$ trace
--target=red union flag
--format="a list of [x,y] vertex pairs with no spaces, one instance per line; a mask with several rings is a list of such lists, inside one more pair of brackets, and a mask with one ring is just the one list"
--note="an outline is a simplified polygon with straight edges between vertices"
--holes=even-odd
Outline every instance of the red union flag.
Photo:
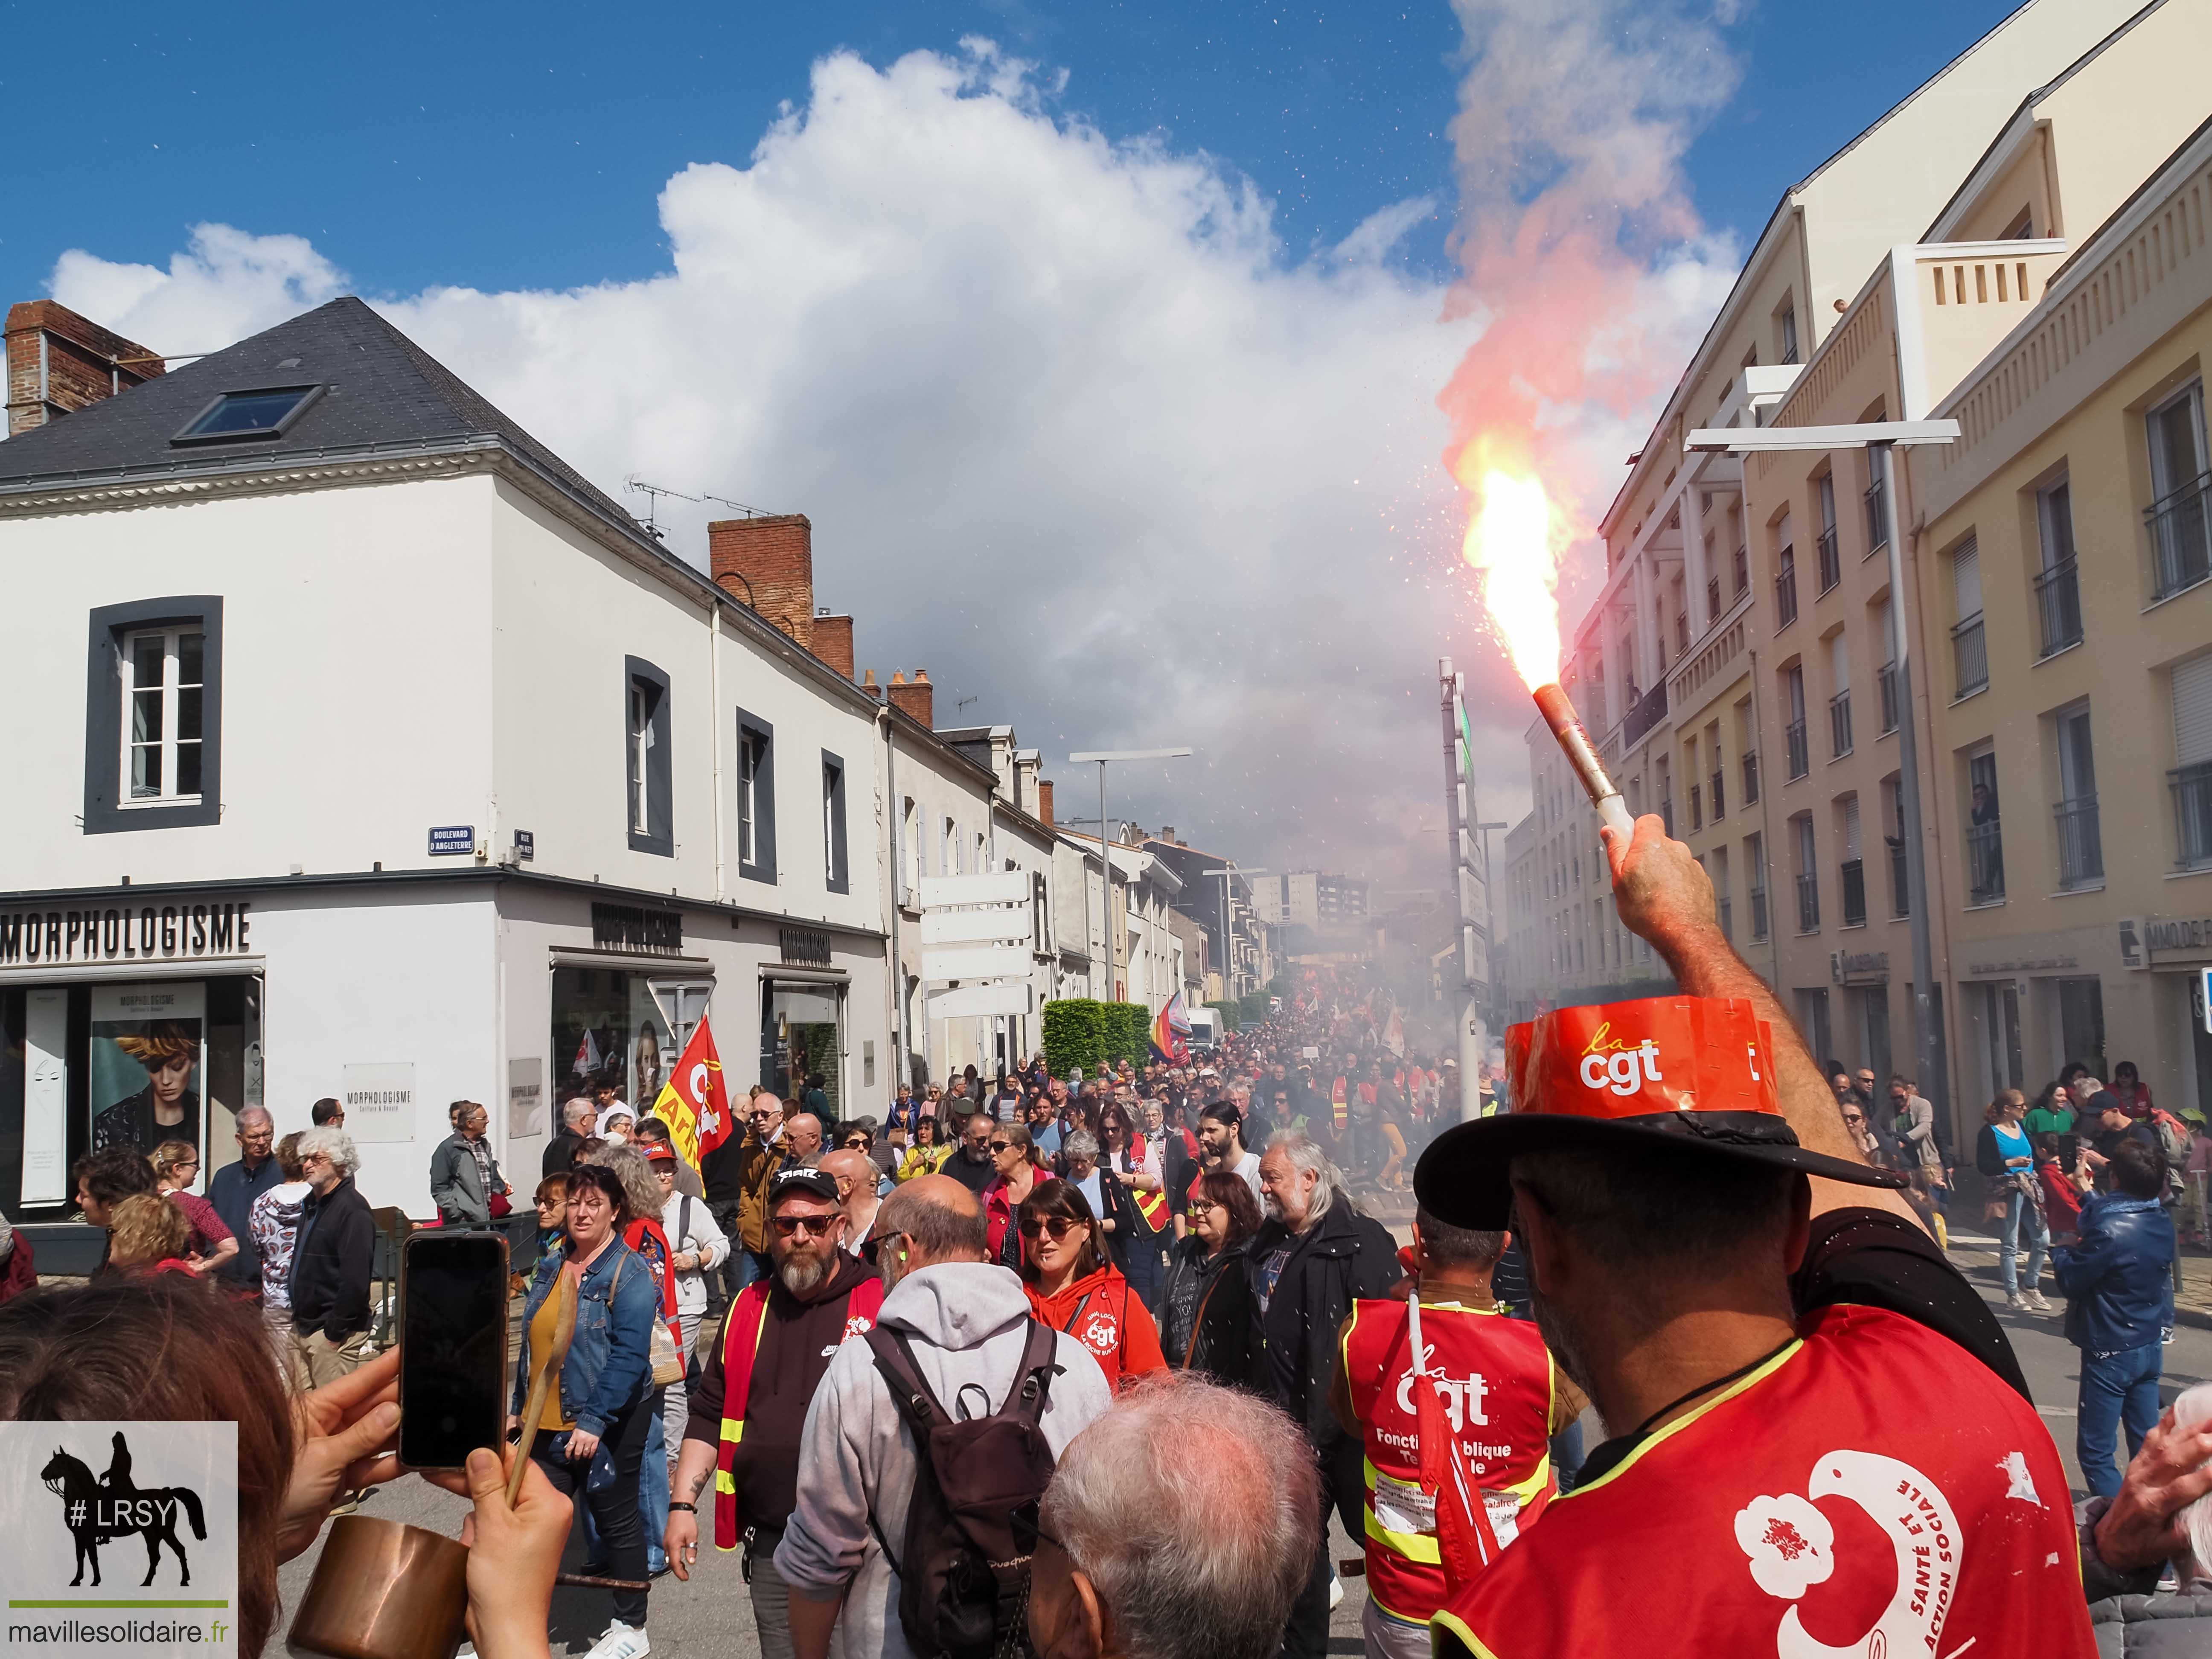
[[731,1116],[722,1071],[707,1020],[702,1019],[654,1105],[653,1113],[669,1127],[671,1141],[680,1156],[696,1170],[703,1155],[720,1146],[731,1133]]

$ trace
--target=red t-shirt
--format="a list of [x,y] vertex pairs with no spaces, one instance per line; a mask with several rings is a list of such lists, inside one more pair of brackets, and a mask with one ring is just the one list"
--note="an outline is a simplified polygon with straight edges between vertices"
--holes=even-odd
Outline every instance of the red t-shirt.
[[1891,1659],[1954,1659],[1962,1653],[2081,1659],[2094,1655],[2065,1474],[2050,1436],[2032,1407],[1994,1373],[1941,1334],[1887,1310],[1838,1305],[1807,1316],[1797,1343],[1703,1406],[1655,1432],[1608,1471],[1550,1504],[1543,1519],[1435,1617],[1436,1655],[1501,1659],[1569,1654],[1670,1654],[1802,1659],[1886,1654]]

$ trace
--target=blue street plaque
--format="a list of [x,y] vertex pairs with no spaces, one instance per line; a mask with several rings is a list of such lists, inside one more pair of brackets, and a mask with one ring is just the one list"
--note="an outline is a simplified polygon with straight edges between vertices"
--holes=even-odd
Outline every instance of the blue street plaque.
[[431,827],[428,831],[428,853],[431,857],[473,854],[475,842],[473,827],[469,825]]

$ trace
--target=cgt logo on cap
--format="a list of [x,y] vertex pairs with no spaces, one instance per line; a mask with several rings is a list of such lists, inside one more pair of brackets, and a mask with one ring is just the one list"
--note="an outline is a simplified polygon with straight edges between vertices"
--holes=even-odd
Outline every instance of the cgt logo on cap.
[[1594,1090],[1610,1088],[1613,1093],[1625,1097],[1637,1094],[1646,1082],[1662,1082],[1657,1042],[1648,1036],[1633,1048],[1607,1041],[1611,1030],[1609,1023],[1599,1025],[1580,1063],[1580,1078],[1585,1087]]

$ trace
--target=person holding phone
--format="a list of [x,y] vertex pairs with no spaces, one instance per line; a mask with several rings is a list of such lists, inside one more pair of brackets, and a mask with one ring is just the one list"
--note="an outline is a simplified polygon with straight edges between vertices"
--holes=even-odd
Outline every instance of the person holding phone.
[[[573,1274],[578,1287],[576,1326],[532,1456],[557,1490],[571,1497],[581,1493],[608,1550],[610,1577],[632,1580],[646,1579],[646,1548],[639,1509],[640,1474],[652,1413],[651,1331],[661,1309],[661,1293],[647,1263],[622,1241],[632,1216],[622,1178],[603,1164],[584,1164],[571,1173],[568,1194],[568,1249],[541,1258],[526,1299],[523,1349],[516,1370],[508,1431],[519,1431],[534,1352],[550,1341],[555,1323],[550,1295],[561,1274]],[[638,1659],[647,1652],[647,1591],[616,1591],[613,1620],[586,1659]]]

